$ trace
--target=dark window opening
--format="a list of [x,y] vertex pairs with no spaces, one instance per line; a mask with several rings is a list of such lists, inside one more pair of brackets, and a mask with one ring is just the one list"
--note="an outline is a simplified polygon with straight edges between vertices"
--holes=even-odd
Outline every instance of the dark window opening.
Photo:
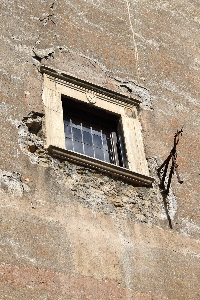
[[110,113],[105,110],[89,105],[68,97],[62,96],[65,141],[66,149],[73,151],[110,163],[123,167],[125,167],[125,159],[122,135],[119,134],[119,116],[115,114]]

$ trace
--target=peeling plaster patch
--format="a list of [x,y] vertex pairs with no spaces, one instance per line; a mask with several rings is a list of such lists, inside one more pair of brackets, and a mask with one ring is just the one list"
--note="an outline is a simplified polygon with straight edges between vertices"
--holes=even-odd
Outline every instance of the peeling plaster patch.
[[22,196],[24,192],[25,191],[29,191],[29,187],[26,184],[22,183],[21,176],[21,174],[16,172],[13,172],[13,173],[0,170],[0,178],[1,188],[7,191],[11,194],[17,195],[18,196]]
[[14,45],[15,51],[23,52],[29,55],[33,54],[32,53],[32,48],[25,45],[24,45],[18,44],[20,45]]
[[28,116],[23,118],[18,127],[18,143],[22,152],[27,155],[29,156],[31,163],[35,164],[39,164],[43,166],[47,166],[52,165],[52,163],[53,159],[49,156],[46,149],[44,149],[44,130],[42,124],[43,126],[43,114],[35,112],[32,112],[28,114]]
[[44,58],[46,59],[53,55],[53,54],[55,51],[55,49],[54,48],[40,49],[33,48],[32,50],[33,52],[33,58],[39,58],[40,60]]
[[[33,164],[38,162],[38,160],[38,154],[44,152],[43,148],[44,148],[43,134],[42,127],[43,115],[38,113],[32,112],[27,116],[28,117],[23,118],[22,122],[19,123],[18,128],[18,143],[22,151],[29,155],[32,159]],[[31,154],[37,151],[37,155],[33,156]]]
[[140,107],[146,110],[152,110],[152,104],[151,97],[149,91],[145,88],[138,85],[131,81],[124,81],[118,77],[113,78],[120,83],[119,86],[121,87],[125,87],[131,95],[131,93],[133,93],[137,95],[140,99],[142,103],[141,102]]

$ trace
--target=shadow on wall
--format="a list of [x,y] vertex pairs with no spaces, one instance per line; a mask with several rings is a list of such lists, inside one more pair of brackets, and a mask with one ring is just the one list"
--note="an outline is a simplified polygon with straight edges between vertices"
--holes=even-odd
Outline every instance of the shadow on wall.
[[[182,184],[183,182],[180,178],[178,170],[178,165],[176,161],[177,157],[177,153],[176,146],[177,146],[179,141],[179,137],[182,136],[183,128],[180,129],[182,130],[176,132],[174,136],[174,145],[168,157],[167,158],[163,163],[157,170],[160,181],[160,187],[162,191],[161,194],[162,194],[164,206],[167,217],[169,224],[169,226],[172,230],[172,223],[169,212],[167,199],[168,197],[171,185],[172,176],[173,176],[175,171],[179,183]],[[169,173],[169,175],[167,175],[170,162],[171,160],[171,165]]]

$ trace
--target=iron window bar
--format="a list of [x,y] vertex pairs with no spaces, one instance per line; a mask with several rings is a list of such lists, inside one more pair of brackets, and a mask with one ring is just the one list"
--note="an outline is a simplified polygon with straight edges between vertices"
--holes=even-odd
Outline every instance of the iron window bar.
[[[85,104],[83,110],[80,103],[78,106],[76,101],[71,99],[66,99],[66,101],[63,101],[63,115],[64,123],[65,139],[66,149],[86,155],[118,166],[125,167],[124,159],[124,155],[122,151],[122,142],[118,133],[118,125],[119,119],[115,116],[103,112],[99,109],[94,108],[95,114],[91,110],[91,106],[89,112],[87,110],[87,105]],[[104,118],[106,114],[107,118]]]

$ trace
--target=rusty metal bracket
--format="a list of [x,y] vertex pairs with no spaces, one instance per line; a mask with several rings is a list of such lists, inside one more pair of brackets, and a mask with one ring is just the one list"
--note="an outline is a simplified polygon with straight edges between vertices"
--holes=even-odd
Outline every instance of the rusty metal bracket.
[[[158,174],[161,180],[160,186],[166,193],[167,194],[169,193],[169,189],[171,185],[172,175],[173,177],[174,172],[175,172],[179,183],[182,184],[183,182],[184,181],[180,179],[180,176],[178,170],[178,165],[176,161],[177,157],[177,152],[176,148],[179,142],[180,136],[182,136],[183,130],[183,128],[180,129],[182,130],[177,131],[174,136],[174,144],[172,150],[171,150],[169,155],[162,165],[158,168]],[[172,162],[169,173],[167,185],[166,190],[165,187],[165,183],[167,175],[169,165],[171,160],[172,160]],[[164,169],[163,173],[161,175],[161,170]]]

